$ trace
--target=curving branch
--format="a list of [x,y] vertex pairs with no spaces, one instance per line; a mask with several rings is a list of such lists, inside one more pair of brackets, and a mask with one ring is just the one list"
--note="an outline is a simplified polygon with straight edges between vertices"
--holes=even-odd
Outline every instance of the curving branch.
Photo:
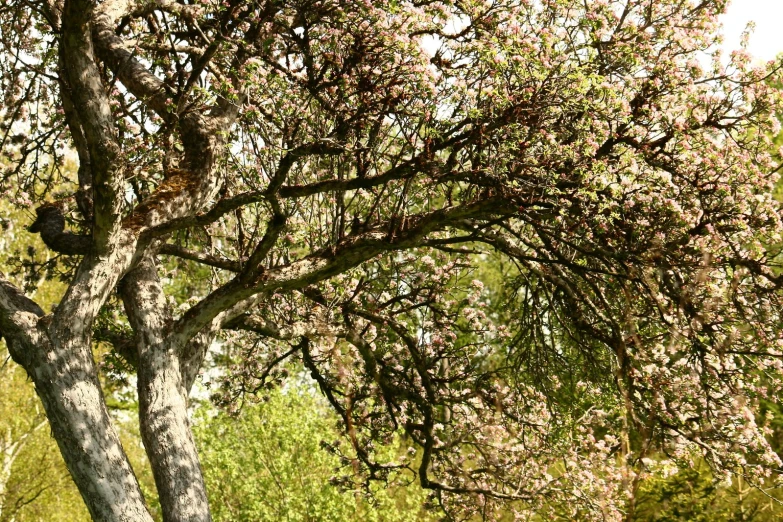
[[240,272],[242,268],[242,263],[229,259],[222,258],[212,255],[196,251],[192,251],[180,246],[172,244],[163,244],[158,251],[158,254],[173,256],[179,258],[197,262],[212,267],[233,272]]
[[518,209],[508,199],[496,196],[465,205],[447,208],[416,216],[410,216],[404,223],[394,224],[347,237],[339,244],[283,266],[267,270],[249,271],[241,273],[234,279],[216,290],[190,309],[173,326],[171,335],[180,338],[178,344],[182,345],[226,310],[257,294],[271,291],[300,289],[350,269],[384,252],[409,248],[415,245],[430,233],[447,228],[454,222],[479,215],[511,215]]
[[[167,103],[170,99],[170,93],[166,92],[165,84],[139,61],[135,58],[134,53],[127,49],[124,42],[116,33],[116,21],[134,11],[135,15],[142,15],[149,11],[149,7],[160,7],[173,8],[174,2],[150,2],[145,5],[146,9],[138,10],[132,1],[124,0],[111,0],[101,4],[96,10],[93,19],[93,29],[92,33],[96,46],[96,51],[100,57],[128,90],[137,98],[141,100],[165,121],[170,121],[175,117],[168,109]],[[185,6],[181,6],[181,11],[187,11]]]
[[79,187],[75,197],[80,211],[85,220],[92,221],[93,215],[93,178],[91,170],[89,147],[83,132],[80,118],[74,106],[73,95],[68,81],[63,58],[60,56],[58,65],[60,70],[58,75],[59,89],[65,120],[71,136],[74,147],[78,153],[79,164],[77,175]]
[[79,235],[65,230],[65,218],[62,210],[57,203],[42,205],[36,209],[36,219],[27,230],[33,233],[39,233],[44,243],[53,251],[68,255],[87,255],[90,251],[92,242],[90,237],[86,235]]
[[273,339],[286,341],[297,340],[303,337],[313,338],[318,337],[328,337],[345,338],[356,333],[350,331],[343,327],[325,321],[315,320],[304,322],[297,322],[283,326],[251,314],[243,314],[224,323],[223,329],[250,331]]
[[10,352],[16,361],[20,363],[23,367],[27,367],[31,358],[30,350],[37,342],[40,333],[37,329],[37,323],[44,313],[40,306],[27,296],[0,273],[0,339],[5,338]]

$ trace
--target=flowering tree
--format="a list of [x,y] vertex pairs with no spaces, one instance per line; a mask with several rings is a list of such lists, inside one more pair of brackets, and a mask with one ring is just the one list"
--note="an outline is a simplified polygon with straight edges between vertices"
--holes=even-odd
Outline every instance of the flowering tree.
[[[3,101],[2,146],[11,163],[2,176],[6,198],[21,206],[37,204],[33,230],[61,257],[68,289],[49,315],[6,279],[0,279],[0,329],[14,359],[33,379],[59,447],[95,520],[151,520],[106,408],[90,344],[107,341],[138,381],[141,431],[166,520],[210,520],[207,497],[187,414],[188,395],[217,337],[236,354],[218,398],[231,406],[244,393],[283,376],[284,360],[302,363],[343,421],[350,448],[333,447],[357,473],[382,480],[392,471],[410,469],[452,518],[514,511],[520,518],[564,499],[576,518],[616,519],[633,510],[634,493],[643,474],[673,468],[700,453],[720,472],[742,474],[757,485],[780,465],[753,413],[757,398],[778,393],[783,341],[778,325],[780,277],[774,267],[781,228],[777,205],[769,197],[776,176],[766,137],[780,98],[767,80],[774,67],[753,67],[744,51],[734,52],[725,66],[715,50],[723,0],[506,0],[443,2],[135,0],[9,0],[0,7]],[[470,269],[490,257],[504,260],[508,298],[497,318],[486,311],[493,295]],[[412,445],[409,457],[388,462],[376,448],[401,432]],[[68,150],[79,156],[77,180],[65,180],[61,168]],[[180,303],[167,294],[178,277],[192,289]]]

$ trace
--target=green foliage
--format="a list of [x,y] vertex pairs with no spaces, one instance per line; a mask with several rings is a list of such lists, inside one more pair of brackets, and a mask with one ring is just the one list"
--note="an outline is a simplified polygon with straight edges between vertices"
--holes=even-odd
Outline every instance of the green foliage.
[[[740,478],[736,478],[729,484],[717,482],[707,466],[698,462],[695,467],[681,470],[669,478],[651,478],[644,481],[638,496],[637,508],[632,520],[639,522],[729,522],[737,521],[750,522],[771,522],[783,519],[783,507],[774,499],[755,488],[749,486]],[[770,489],[771,496],[780,497],[779,492]]]
[[339,458],[323,449],[322,441],[332,443],[338,436],[333,418],[318,397],[302,385],[291,385],[271,393],[266,403],[245,407],[237,417],[222,413],[212,416],[207,408],[201,408],[195,428],[195,433],[201,449],[202,461],[215,522],[325,521],[360,520],[371,522],[404,522],[425,521],[431,519],[421,508],[426,493],[415,487],[392,486],[388,489],[374,488],[370,499],[361,491],[347,491],[332,484],[332,476],[343,472]]

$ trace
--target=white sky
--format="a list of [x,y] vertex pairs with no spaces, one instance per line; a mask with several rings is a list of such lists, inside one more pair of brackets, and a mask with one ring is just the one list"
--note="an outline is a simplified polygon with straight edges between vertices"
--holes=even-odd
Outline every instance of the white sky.
[[739,47],[740,35],[749,21],[755,22],[756,27],[750,38],[749,52],[760,59],[765,60],[771,60],[779,53],[783,53],[783,0],[732,0],[726,14],[723,18],[725,40],[724,45],[726,53]]

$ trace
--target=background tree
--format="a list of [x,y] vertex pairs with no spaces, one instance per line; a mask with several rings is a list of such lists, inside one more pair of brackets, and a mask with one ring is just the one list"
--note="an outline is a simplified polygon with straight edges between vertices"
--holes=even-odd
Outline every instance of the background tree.
[[[229,405],[268,382],[283,378],[286,359],[303,364],[341,419],[351,448],[332,448],[369,480],[410,469],[452,518],[523,516],[559,502],[580,519],[622,517],[656,449],[675,462],[688,462],[697,451],[721,474],[740,473],[750,484],[759,484],[782,464],[753,416],[757,401],[780,390],[779,277],[774,269],[781,228],[777,204],[769,197],[776,178],[766,135],[781,96],[766,80],[775,68],[753,67],[743,51],[703,68],[703,55],[714,50],[723,0],[526,1],[404,2],[115,0],[11,1],[0,7],[4,125],[1,145],[14,164],[2,177],[7,196],[20,205],[43,202],[62,181],[62,157],[67,145],[79,156],[78,187],[66,198],[38,205],[33,226],[49,248],[71,258],[67,291],[50,314],[8,281],[0,278],[0,329],[12,356],[31,376],[65,460],[94,520],[150,520],[148,508],[107,410],[92,352],[92,341],[111,342],[123,367],[137,376],[140,429],[166,520],[210,520],[206,491],[187,414],[188,395],[209,347],[219,335],[233,364],[217,399]],[[509,260],[515,322],[510,339],[485,311],[485,285],[470,274],[477,261],[493,251]],[[207,274],[184,304],[172,303],[166,285],[184,273]],[[407,460],[388,460],[381,448],[401,431],[421,450]],[[163,256],[208,268],[164,271]]]
[[[423,510],[425,495],[422,490],[402,487],[386,490],[375,484],[370,503],[361,489],[348,490],[336,487],[332,480],[337,470],[351,465],[322,450],[322,444],[340,440],[340,434],[334,429],[335,417],[326,404],[312,393],[316,390],[295,382],[287,385],[284,391],[272,390],[263,403],[243,409],[238,418],[222,413],[212,417],[207,411],[196,423],[195,432],[200,448],[206,483],[209,490],[214,519],[220,521],[315,521],[364,520],[382,522],[408,522],[432,520]],[[411,483],[415,477],[398,477],[397,482]],[[396,448],[398,454],[404,453],[406,448]]]

